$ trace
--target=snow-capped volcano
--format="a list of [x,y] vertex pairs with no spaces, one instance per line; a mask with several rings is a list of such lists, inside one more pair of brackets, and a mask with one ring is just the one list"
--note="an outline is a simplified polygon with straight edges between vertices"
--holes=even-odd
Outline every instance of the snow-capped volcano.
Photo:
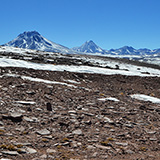
[[44,37],[39,34],[38,32],[34,31],[28,31],[30,32],[25,32],[19,35],[18,36],[18,37],[11,41],[3,45],[6,46],[10,46],[14,47],[30,49],[44,51],[55,52],[66,53],[70,53],[74,52],[72,51],[68,48],[59,44],[53,43],[55,42],[50,41]]
[[103,53],[106,51],[104,50],[98,46],[91,40],[90,41],[86,41],[82,46],[78,47],[71,48],[74,50],[74,51],[88,53]]

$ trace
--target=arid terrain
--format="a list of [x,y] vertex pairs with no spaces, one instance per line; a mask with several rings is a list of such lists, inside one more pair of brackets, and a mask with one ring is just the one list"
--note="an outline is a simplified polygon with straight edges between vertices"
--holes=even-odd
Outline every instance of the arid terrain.
[[[59,160],[63,159],[70,160],[102,160],[106,159],[123,160],[160,160],[160,105],[158,102],[137,100],[130,95],[141,94],[153,97],[160,98],[160,78],[157,76],[132,76],[116,74],[110,75],[61,71],[37,70],[28,68],[16,67],[0,67],[0,104],[1,108],[0,113],[0,155],[1,159],[22,160],[43,160],[48,159]],[[68,60],[63,61],[58,60],[53,63],[60,64],[72,63]],[[30,61],[41,63],[44,59],[36,58]],[[151,67],[159,69],[159,66],[151,66]],[[80,64],[77,60],[73,62]],[[82,65],[92,65],[86,63]],[[21,59],[19,57],[15,59]],[[44,63],[50,63],[45,61]]]

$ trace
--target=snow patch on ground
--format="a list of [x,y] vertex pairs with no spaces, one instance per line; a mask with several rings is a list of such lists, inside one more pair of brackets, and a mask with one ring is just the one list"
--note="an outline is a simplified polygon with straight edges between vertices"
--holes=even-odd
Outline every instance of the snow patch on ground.
[[102,101],[108,101],[106,100],[112,101],[119,102],[119,100],[113,97],[110,97],[106,98],[100,98],[97,100]]
[[139,100],[145,101],[149,101],[153,103],[160,103],[160,99],[155,97],[150,96],[142,94],[134,94],[130,96],[133,98]]
[[46,54],[60,55],[58,53],[43,51],[41,51],[29,49],[20,48],[8,46],[0,46],[0,52],[8,52],[15,53],[20,55],[35,54],[35,53],[38,54],[43,54],[41,55]]
[[15,101],[15,103],[23,104],[28,105],[32,105],[36,104],[36,102],[30,101]]
[[28,77],[30,76],[24,76],[13,74],[5,74],[5,76],[14,77],[19,77],[23,79],[23,80],[27,80],[37,82],[41,82],[49,84],[57,84],[64,85],[69,87],[78,88],[77,86],[66,83],[54,81],[46,80],[38,78]]
[[[133,76],[140,76],[145,77],[152,76],[152,77],[156,76],[160,77],[160,70],[146,67],[140,67],[132,65],[129,65],[124,63],[122,64],[123,68],[128,70],[114,69],[105,68],[97,67],[86,66],[80,65],[82,66],[66,65],[61,65],[43,64],[30,62],[22,60],[11,59],[3,57],[4,58],[0,58],[0,66],[3,67],[14,67],[27,68],[31,68],[36,70],[40,70],[57,71],[64,71],[82,73],[89,73],[96,74],[113,75],[118,74],[122,75]],[[116,65],[116,64],[117,63],[113,64]],[[114,63],[113,61],[112,63]],[[139,68],[141,69],[138,69]]]
[[70,79],[66,80],[63,79],[63,81],[76,84],[80,84],[82,83],[72,80],[68,80]]

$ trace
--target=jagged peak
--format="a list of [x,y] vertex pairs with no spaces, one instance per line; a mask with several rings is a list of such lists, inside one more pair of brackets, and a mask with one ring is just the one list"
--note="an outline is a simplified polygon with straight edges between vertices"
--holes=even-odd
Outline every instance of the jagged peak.
[[131,46],[124,46],[120,48],[129,49],[135,49]]
[[88,44],[97,46],[93,40],[88,40],[90,41],[87,41],[83,44]]
[[89,40],[87,41],[85,42],[87,43],[94,43],[93,40]]

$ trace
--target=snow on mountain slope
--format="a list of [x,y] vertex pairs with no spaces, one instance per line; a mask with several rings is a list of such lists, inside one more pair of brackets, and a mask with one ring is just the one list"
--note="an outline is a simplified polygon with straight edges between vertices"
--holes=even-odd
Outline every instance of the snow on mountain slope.
[[111,55],[113,52],[113,54],[124,55],[136,55],[140,53],[136,51],[138,50],[136,50],[132,47],[126,46],[123,47],[118,49],[111,49],[110,51]]
[[79,47],[75,47],[71,49],[68,48],[62,45],[50,41],[35,31],[28,31],[30,32],[25,32],[19,35],[18,36],[18,37],[11,41],[3,45],[5,46],[9,46],[21,48],[36,50],[43,51],[51,52],[55,52],[71,54],[88,54],[112,56],[112,55],[119,56],[143,56],[156,54],[160,54],[160,49],[151,50],[146,48],[142,49],[136,49],[130,46],[125,46],[118,49],[114,49],[106,50],[101,48],[97,45],[91,40],[86,42],[82,45]]
[[0,52],[5,52],[3,53],[8,52],[22,54],[24,54],[28,52],[29,53],[35,53],[35,50],[20,48],[8,46],[0,46]]
[[130,46],[125,46],[123,47],[122,47],[118,49],[112,49],[108,51],[109,54],[118,55],[136,55],[141,56],[150,55],[154,54],[156,50],[151,50],[146,48],[142,49],[136,49]]
[[11,41],[3,45],[6,46],[10,46],[14,47],[30,49],[44,51],[51,52],[68,53],[72,53],[73,51],[66,47],[48,40],[44,37],[39,34],[39,33],[35,31],[31,31],[29,32],[25,32],[19,35],[18,37]]
[[86,41],[82,46],[78,47],[75,47],[71,49],[78,52],[91,53],[100,53],[104,54],[105,52],[105,50],[104,50],[98,46],[91,40],[90,41]]
[[139,56],[144,56],[153,55],[159,53],[160,53],[160,49],[156,49],[152,50],[146,48],[140,49],[136,49],[131,46],[125,46],[118,49],[113,49],[107,50],[103,49],[98,46],[92,41],[88,41],[86,42],[82,45],[80,47],[76,47],[72,48],[72,50],[83,53],[86,53],[92,55],[90,54],[94,55],[98,55],[109,56],[130,58],[130,56],[134,57]]

